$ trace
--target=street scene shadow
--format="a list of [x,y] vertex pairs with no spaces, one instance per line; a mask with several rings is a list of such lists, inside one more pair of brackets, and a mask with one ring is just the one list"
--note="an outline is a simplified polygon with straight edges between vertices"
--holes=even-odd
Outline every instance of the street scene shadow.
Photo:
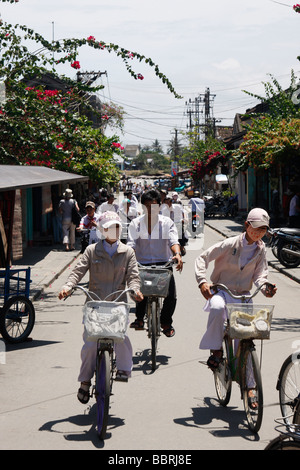
[[[108,422],[107,433],[104,441],[99,439],[96,428],[96,404],[88,406],[82,414],[75,415],[57,420],[50,421],[42,425],[39,429],[39,431],[46,431],[61,434],[65,440],[72,442],[91,442],[95,448],[100,449],[105,448],[105,440],[110,439],[113,429],[114,429],[125,424],[124,419],[116,417],[113,415],[109,415]],[[69,426],[72,431],[60,430],[62,427],[66,429],[65,425]],[[79,429],[74,431],[74,424]]]
[[[221,407],[215,399],[207,397],[203,398],[203,405],[191,409],[192,411],[192,415],[187,417],[177,418],[173,419],[175,423],[184,426],[206,429],[212,435],[218,438],[241,437],[247,440],[255,441],[259,440],[258,435],[254,434],[248,429],[244,411],[233,406]],[[212,426],[215,420],[218,422],[221,421],[225,424],[222,426],[219,425],[215,427]]]
[[45,346],[59,344],[57,343],[61,343],[61,341],[57,341],[39,340],[33,340],[30,336],[27,340],[21,343],[14,343],[16,344],[10,343],[6,343],[6,352],[12,352],[10,351],[29,349]]
[[299,333],[300,329],[300,319],[296,318],[292,318],[288,319],[283,317],[281,318],[274,318],[273,316],[271,327],[271,331],[293,332]]
[[[137,351],[133,357],[133,370],[136,371],[141,371],[146,375],[156,372],[152,370],[151,351],[151,349],[144,349],[146,350],[141,350]],[[156,371],[160,366],[164,366],[169,364],[168,363],[170,356],[161,355],[157,354],[156,359]]]

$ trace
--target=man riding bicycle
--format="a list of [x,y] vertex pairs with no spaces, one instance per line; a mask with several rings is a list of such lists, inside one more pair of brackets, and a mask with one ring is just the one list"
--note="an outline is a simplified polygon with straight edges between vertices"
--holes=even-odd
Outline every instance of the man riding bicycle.
[[[141,201],[145,213],[131,222],[128,231],[128,239],[127,246],[131,246],[135,251],[137,260],[140,264],[147,265],[162,265],[168,262],[171,258],[177,262],[176,270],[181,271],[183,266],[178,239],[178,235],[176,227],[173,221],[169,218],[159,214],[161,198],[159,193],[155,190],[148,190],[142,194]],[[175,335],[175,330],[172,324],[172,319],[176,304],[176,288],[173,274],[170,283],[168,296],[164,299],[161,314],[161,325],[163,332],[167,337],[171,337]],[[146,304],[147,300],[145,299],[136,305],[136,319],[130,326],[138,330],[143,329]]]

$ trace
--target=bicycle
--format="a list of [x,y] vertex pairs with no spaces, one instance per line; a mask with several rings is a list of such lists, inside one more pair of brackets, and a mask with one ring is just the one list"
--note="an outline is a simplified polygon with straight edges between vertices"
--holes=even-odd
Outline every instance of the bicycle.
[[[83,308],[83,322],[88,341],[97,341],[97,351],[95,375],[95,382],[91,392],[90,397],[95,397],[97,410],[96,427],[99,438],[104,441],[108,423],[110,397],[112,393],[113,382],[116,380],[116,365],[114,343],[120,341],[124,340],[129,320],[129,313],[130,305],[126,302],[117,301],[127,292],[134,293],[133,289],[126,289],[122,291],[117,291],[110,294],[102,301],[95,293],[87,290],[78,284],[72,290],[71,294],[77,289],[82,290],[89,299],[85,304]],[[107,301],[108,296],[119,293],[121,294],[113,301]],[[90,294],[95,295],[96,299],[95,301]]]
[[279,424],[274,429],[280,433],[279,436],[270,441],[264,450],[300,450],[300,399],[298,399],[295,406],[294,411],[289,417],[289,419],[293,418],[291,422],[287,424],[285,417],[274,420]]
[[291,424],[291,416],[293,416],[295,410],[300,398],[300,352],[299,350],[286,358],[281,367],[278,377],[276,388],[279,392],[279,399],[281,412],[284,419],[284,421],[287,425]]
[[161,334],[160,314],[162,307],[163,298],[167,297],[169,289],[170,280],[172,275],[172,270],[168,269],[174,264],[173,260],[161,265],[148,265],[146,266],[138,263],[141,281],[141,293],[147,298],[146,311],[146,317],[148,336],[151,343],[151,367],[152,371],[156,371],[156,361],[158,340]]
[[[258,432],[261,426],[263,414],[263,395],[261,374],[255,346],[253,339],[269,339],[271,322],[274,305],[256,305],[249,302],[261,289],[265,285],[271,285],[266,281],[251,295],[235,295],[225,286],[221,284],[216,284],[211,288],[217,293],[218,289],[226,291],[233,299],[241,299],[243,303],[227,304],[228,318],[224,326],[224,334],[222,347],[223,351],[223,357],[218,367],[214,372],[215,387],[219,403],[223,406],[228,405],[231,395],[232,381],[236,381],[239,385],[243,402],[249,429],[255,433]],[[256,406],[254,407],[248,395],[251,390],[255,398]],[[238,339],[239,341],[236,353],[234,352],[233,343],[233,339]]]

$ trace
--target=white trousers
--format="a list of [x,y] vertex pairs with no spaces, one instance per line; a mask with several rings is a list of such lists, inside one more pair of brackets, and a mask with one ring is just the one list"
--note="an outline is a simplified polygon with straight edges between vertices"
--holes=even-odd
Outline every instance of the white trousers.
[[[96,366],[97,345],[97,341],[86,341],[84,332],[83,337],[84,343],[81,352],[81,365],[80,372],[78,378],[78,382],[87,382],[91,380],[94,374]],[[129,337],[125,335],[125,340],[119,343],[115,343],[114,347],[115,349],[117,370],[125,371],[131,373],[133,363],[132,356],[132,346]]]
[[[204,308],[205,311],[209,311],[209,315],[207,325],[207,329],[201,340],[199,348],[200,349],[221,350],[224,332],[224,322],[227,318],[227,314],[226,303],[241,303],[241,299],[234,299],[225,292],[223,291],[216,294],[207,302]],[[255,387],[255,380],[252,371],[252,366],[249,361],[249,366],[247,372],[247,385],[250,389]],[[234,352],[236,353],[239,344],[239,340],[234,340]]]
[[62,228],[63,244],[69,244],[72,246],[76,245],[75,244],[75,226],[70,219],[64,219],[62,222]]
[[201,340],[199,348],[201,349],[218,350],[222,349],[222,343],[224,332],[224,323],[227,317],[226,303],[241,303],[241,300],[237,299],[233,299],[230,295],[223,291],[216,294],[210,299],[206,303],[204,310],[209,312],[208,320],[207,325],[207,329]]

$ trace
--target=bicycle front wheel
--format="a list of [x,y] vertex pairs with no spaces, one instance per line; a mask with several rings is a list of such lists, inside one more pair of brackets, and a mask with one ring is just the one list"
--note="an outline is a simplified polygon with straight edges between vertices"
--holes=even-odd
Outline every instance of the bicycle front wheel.
[[151,366],[153,372],[156,368],[157,345],[158,339],[158,303],[157,301],[153,301],[148,303],[148,310],[149,308],[148,315],[148,330],[151,342]]
[[283,417],[286,424],[291,424],[293,421],[293,416],[296,405],[300,396],[300,353],[296,353],[290,355],[284,362],[279,373],[278,382],[276,387],[279,392],[280,409]]
[[100,352],[97,358],[95,391],[97,410],[97,430],[99,438],[102,440],[105,438],[108,421],[109,410],[110,392],[110,376],[111,374],[110,357],[109,351],[104,350]]
[[[244,345],[240,360],[241,361],[240,378],[240,384],[242,397],[249,428],[254,432],[257,433],[261,426],[263,414],[263,396],[261,374],[258,359],[253,345]],[[249,393],[256,399],[254,400],[250,398]]]
[[232,378],[229,365],[230,361],[230,350],[228,336],[226,335],[223,340],[223,346],[222,344],[223,352],[223,357],[221,362],[220,362],[219,366],[214,372],[215,387],[219,403],[225,407],[229,402],[231,394],[232,384]]
[[3,339],[10,343],[19,343],[25,340],[29,335],[34,327],[35,319],[35,310],[31,301],[26,296],[15,296],[10,298],[9,298],[2,308],[0,315],[0,331]]
[[279,436],[271,441],[266,447],[264,450],[300,450],[300,441],[297,441],[293,440],[288,436]]

